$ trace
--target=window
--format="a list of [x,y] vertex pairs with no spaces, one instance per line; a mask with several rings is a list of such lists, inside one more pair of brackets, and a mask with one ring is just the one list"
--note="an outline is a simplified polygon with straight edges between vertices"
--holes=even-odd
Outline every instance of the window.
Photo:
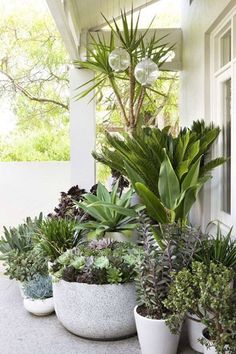
[[215,170],[215,175],[212,184],[212,213],[211,218],[221,220],[226,226],[236,225],[236,185],[232,182],[236,179],[236,174],[234,166],[236,166],[236,146],[234,142],[236,135],[236,94],[235,96],[236,81],[236,7],[215,29],[211,34],[210,39],[210,69],[211,85],[210,89],[211,107],[211,120],[222,129],[216,148],[215,146],[215,153],[226,158],[227,162],[219,168]]

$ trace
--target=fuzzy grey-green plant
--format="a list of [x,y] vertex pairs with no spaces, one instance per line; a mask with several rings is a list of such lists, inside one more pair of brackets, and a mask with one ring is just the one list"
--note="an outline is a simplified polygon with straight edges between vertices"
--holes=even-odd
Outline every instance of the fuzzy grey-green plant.
[[53,296],[52,283],[51,277],[47,276],[43,276],[39,274],[36,274],[33,279],[32,279],[24,284],[23,288],[24,294],[27,298],[35,300],[41,299],[41,300],[49,298]]

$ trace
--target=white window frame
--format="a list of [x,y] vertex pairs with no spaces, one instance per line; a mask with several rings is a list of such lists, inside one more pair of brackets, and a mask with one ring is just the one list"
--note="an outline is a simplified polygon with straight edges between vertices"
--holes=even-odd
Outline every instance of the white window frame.
[[[226,229],[229,227],[234,226],[234,233],[235,235],[236,223],[236,140],[236,8],[235,6],[210,34],[210,103],[211,121],[221,127],[223,122],[224,102],[223,103],[222,83],[231,78],[231,213],[229,214],[221,210],[222,200],[221,194],[222,192],[222,167],[215,169],[213,175],[211,197],[211,220],[219,220],[224,224]],[[220,68],[221,52],[221,39],[229,29],[231,27],[231,61]],[[218,156],[222,156],[223,137],[221,133],[214,149],[213,155]]]

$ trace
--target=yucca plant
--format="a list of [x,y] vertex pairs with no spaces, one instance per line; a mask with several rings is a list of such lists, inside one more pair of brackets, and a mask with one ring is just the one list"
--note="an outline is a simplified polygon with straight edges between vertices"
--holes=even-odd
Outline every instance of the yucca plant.
[[104,147],[101,154],[93,153],[93,156],[99,161],[118,171],[129,178],[133,186],[142,198],[145,205],[147,206],[148,212],[157,222],[166,223],[180,220],[181,222],[186,223],[190,209],[194,203],[201,188],[206,181],[211,178],[211,170],[226,161],[224,157],[216,158],[211,160],[210,153],[212,145],[216,140],[220,132],[219,128],[212,125],[206,126],[204,121],[198,121],[193,123],[191,129],[183,128],[176,137],[169,133],[169,126],[162,130],[155,128],[144,128],[138,131],[132,136],[125,134],[121,137],[107,134],[107,142],[109,147]]
[[35,237],[35,241],[41,249],[46,255],[50,261],[54,261],[57,258],[64,252],[68,249],[74,247],[79,240],[75,232],[76,220],[56,219],[52,218],[48,218],[44,220],[38,233]]
[[[148,40],[147,38],[151,24],[147,29],[141,33],[138,29],[139,23],[139,15],[134,22],[134,13],[132,8],[129,21],[126,12],[121,10],[121,26],[119,26],[117,20],[113,18],[113,23],[111,23],[103,16],[104,19],[111,31],[109,41],[106,41],[104,36],[98,34],[94,38],[90,33],[90,42],[87,49],[87,61],[78,60],[74,63],[76,67],[92,70],[95,74],[95,78],[85,83],[78,88],[77,98],[79,99],[87,95],[95,89],[95,97],[101,93],[102,89],[108,87],[112,88],[114,95],[117,109],[121,114],[126,130],[132,133],[136,130],[140,117],[141,110],[145,97],[148,97],[148,92],[152,91],[159,95],[165,95],[151,87],[143,86],[135,79],[134,70],[137,63],[144,57],[148,57],[161,67],[167,58],[168,52],[174,47],[167,44],[163,44],[163,38],[156,39],[156,31]],[[108,58],[110,53],[114,50],[116,46],[125,49],[129,55],[130,59],[130,64],[127,70],[121,73],[117,73],[112,70],[109,64]]]
[[[194,256],[194,259],[205,264],[209,266],[211,262],[217,264],[221,264],[229,268],[236,268],[236,241],[232,239],[232,228],[224,235],[221,229],[219,221],[217,227],[216,236],[209,235],[209,237],[201,243],[201,245],[198,250]],[[208,225],[214,224],[213,222]]]
[[131,207],[131,197],[133,193],[132,189],[120,196],[118,196],[118,190],[119,180],[113,188],[111,192],[108,191],[105,186],[98,182],[97,195],[88,194],[84,195],[84,199],[83,202],[77,202],[78,206],[95,219],[92,221],[82,223],[77,226],[77,230],[87,230],[89,238],[102,237],[106,231],[115,231],[120,232],[134,229],[137,225],[137,212],[138,206]]

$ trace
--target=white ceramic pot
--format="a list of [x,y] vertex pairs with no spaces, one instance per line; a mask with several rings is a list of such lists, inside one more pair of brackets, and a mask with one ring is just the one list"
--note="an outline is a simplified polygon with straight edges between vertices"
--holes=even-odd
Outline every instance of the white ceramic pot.
[[24,298],[24,306],[27,311],[37,316],[45,316],[51,314],[53,311],[54,313],[54,304],[53,297],[45,299],[34,299]]
[[135,319],[136,323],[137,331],[142,354],[176,354],[177,352],[179,340],[180,335],[172,334],[169,328],[166,324],[166,320],[160,320],[150,319],[142,316],[137,313],[137,305],[134,310]]
[[[204,336],[205,341],[209,342],[208,343],[208,345],[203,345],[204,351],[203,353],[206,354],[218,354],[218,352],[217,352],[213,342],[207,339],[204,334],[206,330],[206,328],[205,328],[202,333],[203,338]],[[225,354],[229,354],[229,351],[226,350]],[[227,349],[226,346],[225,349]]]
[[196,315],[188,314],[186,320],[188,337],[189,343],[192,349],[198,352],[203,353],[203,350],[204,352],[203,346],[199,341],[202,337],[202,332],[205,327]]
[[56,313],[59,320],[67,330],[79,336],[92,339],[108,340],[128,337],[134,335],[136,332],[133,309],[136,304],[136,296],[134,283],[121,284],[115,285],[111,284],[99,285],[61,281],[53,284],[53,289],[55,308]]

